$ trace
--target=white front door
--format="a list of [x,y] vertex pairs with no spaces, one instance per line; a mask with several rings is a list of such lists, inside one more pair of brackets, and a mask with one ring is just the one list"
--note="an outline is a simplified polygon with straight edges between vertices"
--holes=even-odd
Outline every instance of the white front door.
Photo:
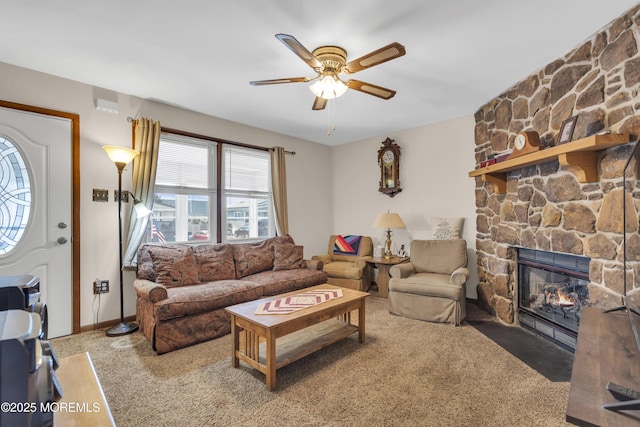
[[[72,154],[72,125],[69,119],[0,107],[0,276],[9,276],[30,274],[40,278],[41,299],[48,307],[48,338],[71,334],[73,317],[72,306],[72,174],[71,170]],[[16,219],[16,215],[29,216],[24,222]]]

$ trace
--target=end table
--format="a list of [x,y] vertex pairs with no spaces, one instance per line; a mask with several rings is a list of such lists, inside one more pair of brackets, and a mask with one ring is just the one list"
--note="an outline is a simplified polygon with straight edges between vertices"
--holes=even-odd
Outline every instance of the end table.
[[409,261],[410,257],[402,257],[392,256],[388,258],[384,257],[368,257],[365,259],[367,263],[373,264],[378,270],[378,275],[376,281],[378,288],[378,297],[388,298],[388,286],[390,277],[389,272],[391,266]]

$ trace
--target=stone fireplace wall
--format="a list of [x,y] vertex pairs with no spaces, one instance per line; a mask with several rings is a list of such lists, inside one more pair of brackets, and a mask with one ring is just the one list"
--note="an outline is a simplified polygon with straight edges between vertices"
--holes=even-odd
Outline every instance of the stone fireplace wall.
[[492,185],[476,178],[477,248],[479,277],[478,294],[480,306],[506,323],[514,323],[517,304],[515,299],[516,283],[515,246],[590,256],[590,300],[595,306],[614,307],[622,304],[623,284],[623,249],[622,198],[627,197],[627,293],[630,299],[640,296],[640,254],[639,217],[640,207],[640,181],[636,180],[638,168],[637,159],[627,169],[627,192],[622,187],[622,169],[640,133],[640,117],[635,115],[640,108],[640,30],[640,6],[636,6],[601,30],[565,56],[552,62],[490,101],[475,113],[476,168],[490,156],[508,153],[512,148],[515,135],[522,130],[537,130],[543,145],[554,146],[563,120],[578,115],[573,141],[603,131],[630,134],[632,142],[601,152],[599,160],[600,182],[579,183],[575,176],[554,161],[509,172],[506,194],[497,194]]

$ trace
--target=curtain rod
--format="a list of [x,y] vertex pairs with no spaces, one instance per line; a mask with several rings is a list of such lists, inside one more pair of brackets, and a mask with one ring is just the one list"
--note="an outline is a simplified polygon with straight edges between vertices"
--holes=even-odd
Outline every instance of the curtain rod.
[[[231,145],[254,149],[264,151],[269,151],[270,148],[233,141],[218,138],[194,133],[165,127],[161,126],[161,132],[175,134],[199,139],[203,139],[209,141]],[[137,120],[131,117],[127,117],[127,121],[135,125],[137,122]],[[285,151],[285,154],[295,156],[297,152],[293,151]]]

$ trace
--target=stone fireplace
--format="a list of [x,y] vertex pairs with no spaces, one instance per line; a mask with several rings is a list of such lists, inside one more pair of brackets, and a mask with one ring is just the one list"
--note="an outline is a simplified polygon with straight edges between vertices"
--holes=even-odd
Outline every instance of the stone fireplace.
[[[589,304],[606,309],[622,305],[624,273],[626,277],[628,299],[640,298],[640,243],[638,215],[640,208],[640,187],[637,158],[627,168],[625,189],[621,172],[635,144],[623,144],[597,152],[598,179],[593,182],[581,182],[569,167],[562,166],[555,160],[507,172],[506,193],[501,194],[493,184],[476,177],[476,245],[479,277],[478,298],[480,306],[507,324],[523,322],[518,315],[517,272],[517,250],[522,248],[584,257],[589,260],[577,291],[588,295]],[[550,147],[556,144],[563,121],[578,116],[572,140],[584,138],[603,131],[630,135],[629,142],[635,142],[640,134],[640,97],[640,54],[638,48],[640,41],[640,6],[635,6],[563,57],[552,62],[513,86],[480,108],[475,115],[476,167],[492,157],[511,152],[516,133],[524,129],[537,131],[544,146]],[[627,272],[623,268],[623,234],[626,230]],[[623,226],[622,203],[626,198],[627,224]],[[552,287],[541,293],[559,291]]]

